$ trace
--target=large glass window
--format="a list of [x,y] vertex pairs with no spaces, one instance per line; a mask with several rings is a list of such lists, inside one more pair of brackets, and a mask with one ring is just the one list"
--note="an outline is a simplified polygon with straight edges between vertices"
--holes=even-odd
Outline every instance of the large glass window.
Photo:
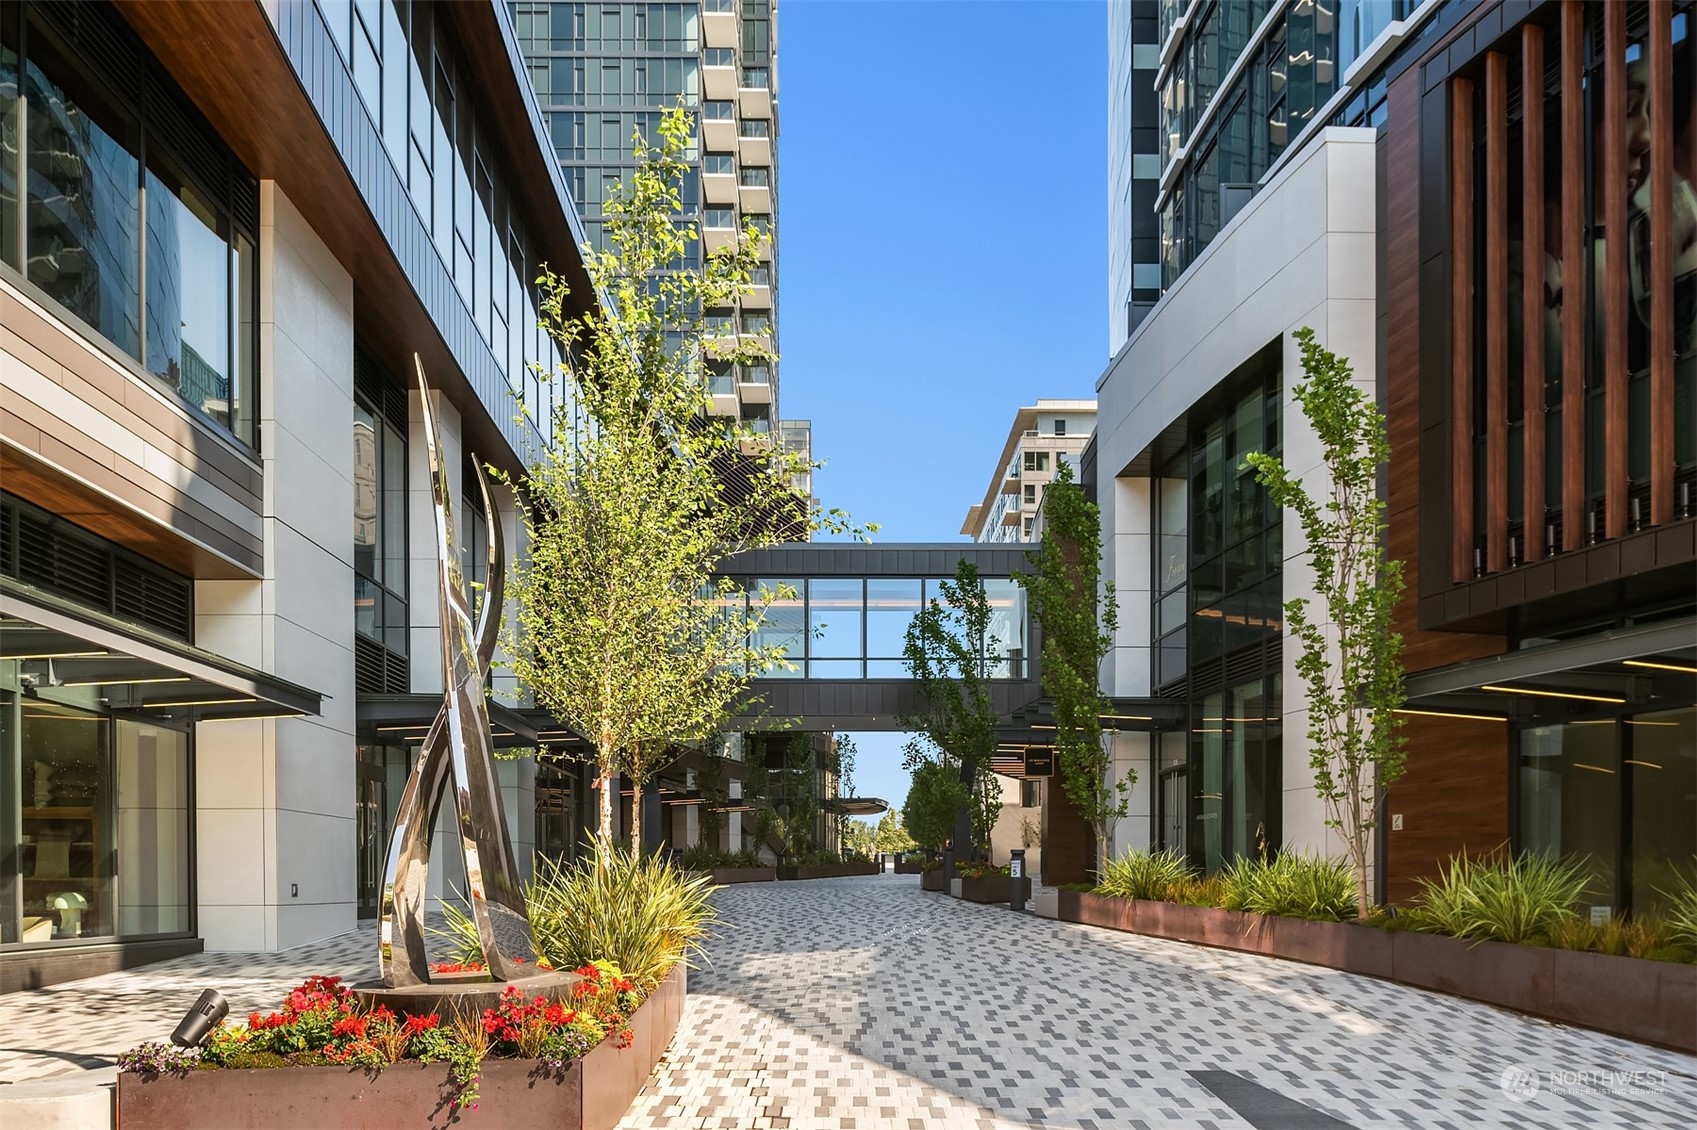
[[1584,860],[1590,877],[1583,901],[1603,914],[1611,914],[1618,905],[1616,878],[1619,864],[1620,771],[1619,728],[1611,719],[1530,727],[1520,731],[1518,764],[1519,804],[1519,846],[1522,851],[1556,857],[1570,856]]
[[182,731],[120,719],[98,712],[25,696],[0,690],[0,856],[15,862],[0,882],[0,944],[26,944],[192,933],[190,768],[188,735]]
[[[158,90],[149,110],[113,95],[103,76],[84,62],[85,53],[63,46],[80,35],[102,37],[105,49],[137,67],[145,66],[145,49],[99,15],[72,32],[59,27],[52,9],[29,10],[29,54],[19,62],[18,6],[0,17],[0,129],[5,133],[0,148],[0,258],[38,291],[249,446],[257,443],[255,381],[256,231],[233,216],[257,213],[257,184],[225,156],[215,135],[196,134],[194,111],[175,90]],[[16,185],[27,182],[20,248]],[[22,93],[26,142],[20,152],[16,101]]]
[[[377,409],[362,394],[354,404],[354,567],[356,631],[399,658],[408,654],[406,502],[406,443],[394,419]],[[462,513],[461,526],[477,526],[476,518]],[[404,690],[404,686],[385,686],[367,689]]]

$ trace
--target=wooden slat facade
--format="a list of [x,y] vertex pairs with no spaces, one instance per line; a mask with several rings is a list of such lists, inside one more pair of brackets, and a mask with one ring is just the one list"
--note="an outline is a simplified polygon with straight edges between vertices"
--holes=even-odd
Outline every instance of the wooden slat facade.
[[1523,278],[1522,290],[1523,420],[1523,529],[1521,553],[1525,562],[1541,558],[1545,545],[1544,521],[1546,492],[1545,468],[1546,392],[1542,266],[1545,260],[1545,217],[1543,177],[1531,175],[1545,167],[1545,64],[1543,28],[1531,23],[1522,29],[1522,132],[1523,166],[1522,188]]
[[1580,0],[1564,0],[1561,12],[1561,105],[1562,157],[1561,219],[1562,289],[1561,336],[1564,343],[1562,378],[1562,550],[1571,551],[1580,548],[1584,532],[1584,498],[1585,430],[1584,425],[1585,321],[1587,302],[1585,227],[1585,177],[1584,36],[1585,14]]
[[[1650,404],[1671,406],[1674,402],[1674,308],[1672,187],[1674,158],[1673,123],[1672,5],[1666,0],[1651,0],[1649,6],[1649,35],[1650,199],[1651,289],[1650,348]],[[1658,527],[1672,520],[1674,509],[1674,412],[1652,410],[1649,417],[1650,441],[1650,522]]]
[[1453,476],[1452,483],[1452,579],[1460,582],[1473,576],[1474,538],[1473,501],[1473,275],[1474,247],[1472,211],[1474,176],[1473,84],[1467,79],[1457,79],[1450,84],[1451,228],[1451,372],[1452,390],[1451,415]]
[[1502,52],[1491,52],[1486,55],[1484,104],[1486,164],[1485,175],[1485,420],[1485,565],[1487,572],[1498,573],[1508,568],[1508,410],[1507,403],[1508,365],[1508,59]]
[[1626,170],[1626,82],[1625,65],[1627,4],[1617,2],[1602,5],[1603,39],[1602,160],[1598,175],[1602,182],[1603,230],[1606,248],[1602,289],[1603,356],[1601,378],[1604,390],[1604,523],[1599,535],[1613,540],[1627,532],[1628,454],[1628,284]]

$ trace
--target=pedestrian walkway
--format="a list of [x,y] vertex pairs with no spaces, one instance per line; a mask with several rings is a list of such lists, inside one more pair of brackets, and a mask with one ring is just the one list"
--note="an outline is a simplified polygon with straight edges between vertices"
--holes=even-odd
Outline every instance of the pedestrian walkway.
[[708,966],[693,974],[683,1025],[660,1070],[621,1125],[623,1130],[722,1128],[726,1130],[1003,1130],[1014,1127],[1136,1128],[1366,1127],[1688,1127],[1697,1102],[1697,1059],[1380,981],[1321,968],[1072,925],[920,891],[917,876],[888,876],[737,886],[716,895],[723,917]]
[[[921,892],[917,875],[732,886],[714,896],[723,915],[707,966],[692,973],[688,1004],[677,1039],[620,1130],[1006,1130],[1035,1127],[1222,1130],[1525,1127],[1553,1130],[1581,1127],[1686,1128],[1697,1105],[1697,1059],[1388,983],[1310,966],[1094,929]],[[236,1015],[266,1007],[310,973],[373,977],[376,933],[369,925],[339,939],[282,953],[202,955],[0,998],[0,1082],[110,1078],[114,1056],[144,1040],[165,1038],[204,986],[222,990]]]

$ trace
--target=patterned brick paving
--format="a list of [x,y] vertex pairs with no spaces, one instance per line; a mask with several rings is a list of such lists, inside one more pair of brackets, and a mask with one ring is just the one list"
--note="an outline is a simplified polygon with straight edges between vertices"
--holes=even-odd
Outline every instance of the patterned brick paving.
[[[1237,1130],[1254,1125],[1189,1075],[1223,1069],[1355,1128],[1592,1127],[1687,1128],[1697,1107],[1697,1059],[1457,1000],[1319,968],[1064,924],[920,892],[916,876],[881,877],[738,886],[716,895],[723,917],[708,966],[694,973],[683,1025],[659,1071],[622,1123],[621,1130],[712,1127],[733,1130],[1000,1130],[1029,1127]],[[116,1053],[145,1039],[163,1039],[205,985],[224,990],[237,1013],[268,1006],[309,972],[373,976],[373,932],[369,929],[285,953],[202,955],[0,999],[0,1083],[85,1070],[107,1076]],[[1635,1081],[1586,1075],[1642,1071]],[[1558,1085],[1594,1093],[1555,1093]]]
[[[708,1127],[807,1130],[1200,1127],[1226,1129],[1252,1126],[1187,1073],[1227,1070],[1354,1127],[1689,1127],[1697,1102],[1697,1059],[1350,974],[1061,923],[921,892],[912,876],[734,886],[717,895],[724,921],[707,966],[693,975],[683,1026],[659,1072],[622,1123],[622,1130]],[[1650,1094],[1554,1095],[1549,1072],[1649,1072],[1638,1080]],[[1534,1072],[1540,1089],[1526,1099],[1503,1080],[1511,1068]]]

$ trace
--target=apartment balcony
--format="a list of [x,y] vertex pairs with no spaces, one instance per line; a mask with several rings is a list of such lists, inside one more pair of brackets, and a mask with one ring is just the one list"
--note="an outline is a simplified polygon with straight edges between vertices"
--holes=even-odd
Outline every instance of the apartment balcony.
[[772,93],[769,84],[760,86],[751,86],[745,78],[744,84],[738,87],[737,96],[739,112],[744,118],[770,118],[772,114]]
[[773,295],[772,288],[768,286],[754,286],[749,288],[740,295],[741,306],[748,310],[770,310],[773,305]]
[[770,214],[772,210],[772,194],[769,187],[745,186],[738,187],[738,198],[741,209],[745,214]]
[[1009,471],[1000,484],[1000,493],[1005,494],[1019,494],[1022,485],[1017,468]]
[[738,237],[737,231],[733,228],[715,228],[703,227],[701,234],[703,254],[711,254],[723,247],[734,245]]
[[748,166],[770,166],[772,162],[772,143],[770,138],[739,137],[738,151],[741,164]]
[[704,203],[715,205],[736,205],[738,198],[738,188],[736,175],[728,174],[710,174],[704,173],[701,178]]
[[740,406],[738,396],[734,390],[728,393],[714,392],[710,397],[709,414],[713,416],[736,418],[740,416]]
[[734,48],[739,45],[738,18],[734,10],[729,11],[703,11],[701,15],[702,45],[708,47]]
[[736,98],[738,81],[737,68],[733,65],[706,65],[701,70],[704,97],[713,100],[731,100]]
[[1001,517],[1000,524],[1005,527],[1019,525],[1022,516],[1017,498],[1009,502]]
[[739,379],[738,387],[738,393],[743,404],[770,404],[773,400],[772,384],[768,381],[751,381]]
[[702,129],[704,148],[712,152],[734,152],[738,144],[737,123],[733,120],[712,119],[702,122]]

